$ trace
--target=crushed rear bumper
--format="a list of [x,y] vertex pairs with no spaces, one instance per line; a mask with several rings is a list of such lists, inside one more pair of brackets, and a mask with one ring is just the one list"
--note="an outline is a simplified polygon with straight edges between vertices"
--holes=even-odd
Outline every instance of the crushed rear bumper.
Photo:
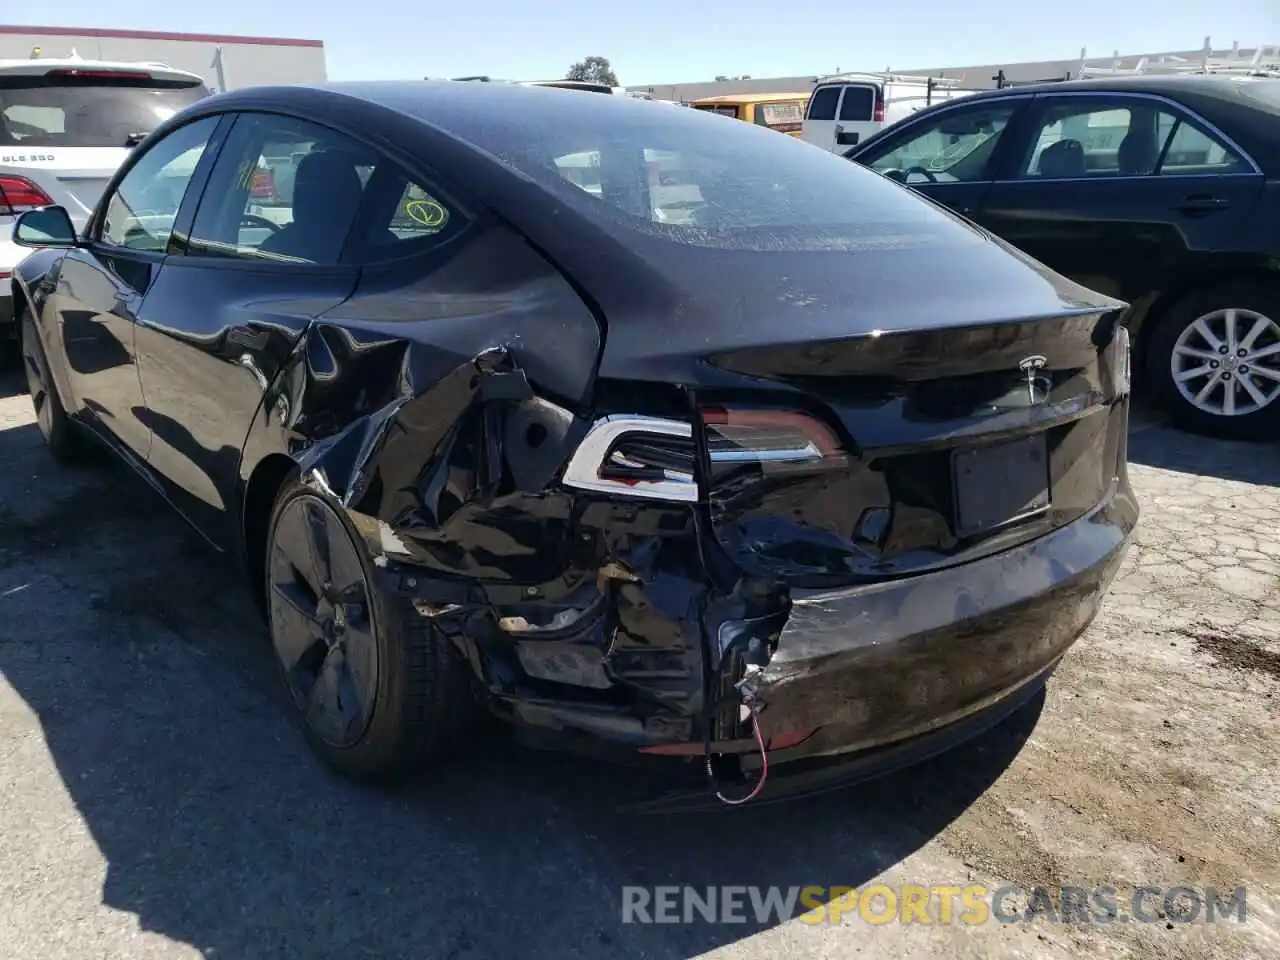
[[[765,741],[808,734],[798,745],[770,751],[768,785],[756,801],[810,793],[879,775],[945,750],[990,727],[1034,694],[1093,619],[1122,562],[1139,510],[1128,484],[1121,479],[1110,497],[1090,515],[1036,540],[987,558],[917,577],[797,598],[758,688],[761,728]],[[705,786],[702,790],[671,795],[644,809],[685,809],[714,798]],[[745,783],[752,782],[760,764],[754,752],[740,753]]]
[[[855,753],[795,760],[784,764],[771,759],[767,782],[761,792],[750,802],[751,806],[799,799],[847,788],[899,771],[963,745],[989,731],[1035,699],[1043,690],[1056,662],[990,705],[959,720],[919,736]],[[671,814],[701,812],[725,809],[707,784],[696,785],[691,776],[689,788],[674,789],[649,799],[623,807],[619,812],[637,814]],[[755,775],[754,770],[746,774],[747,783],[739,787],[726,787],[726,792],[746,794]]]

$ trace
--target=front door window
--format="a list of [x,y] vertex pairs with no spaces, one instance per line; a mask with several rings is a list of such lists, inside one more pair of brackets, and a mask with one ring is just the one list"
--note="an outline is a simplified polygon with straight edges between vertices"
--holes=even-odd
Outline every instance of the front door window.
[[884,175],[912,185],[939,182],[975,182],[989,179],[990,162],[1016,107],[1010,103],[987,107],[949,110],[930,120],[918,124],[902,139],[897,139],[882,152],[872,154],[870,159],[863,158],[862,162]]
[[166,251],[179,208],[198,164],[220,120],[217,116],[200,119],[177,129],[149,148],[124,177],[110,198],[96,239],[105,245],[133,250],[160,253]]

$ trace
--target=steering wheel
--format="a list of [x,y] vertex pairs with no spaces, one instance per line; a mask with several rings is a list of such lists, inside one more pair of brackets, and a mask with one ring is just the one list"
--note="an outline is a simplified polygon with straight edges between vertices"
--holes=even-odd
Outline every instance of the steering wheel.
[[245,213],[241,215],[241,226],[259,227],[268,229],[273,234],[279,232],[281,228],[279,225],[267,218],[255,214]]
[[937,179],[932,172],[921,166],[917,165],[908,168],[904,171],[902,182],[906,182],[912,174],[919,174],[926,178],[929,183],[938,183]]

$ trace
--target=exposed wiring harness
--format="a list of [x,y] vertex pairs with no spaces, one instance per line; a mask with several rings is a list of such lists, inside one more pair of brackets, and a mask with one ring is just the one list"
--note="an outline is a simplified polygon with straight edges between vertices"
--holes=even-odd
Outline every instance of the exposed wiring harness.
[[753,735],[760,753],[761,765],[757,779],[751,790],[745,796],[737,797],[726,796],[717,780],[713,766],[713,754],[708,750],[706,757],[706,766],[707,774],[717,799],[729,806],[741,806],[756,798],[762,791],[767,781],[768,773],[768,753],[759,724],[759,717],[762,707],[756,695],[754,678],[761,672],[758,666],[748,666],[746,673],[741,681],[736,685],[741,694],[743,706],[748,712]]

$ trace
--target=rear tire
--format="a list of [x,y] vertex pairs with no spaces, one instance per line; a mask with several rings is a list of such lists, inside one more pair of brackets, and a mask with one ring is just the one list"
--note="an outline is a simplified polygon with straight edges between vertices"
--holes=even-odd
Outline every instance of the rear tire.
[[1200,289],[1178,301],[1158,319],[1146,344],[1144,368],[1149,383],[1174,422],[1189,432],[1226,439],[1260,441],[1280,439],[1280,286],[1254,281],[1237,281]]
[[51,373],[41,339],[29,309],[24,303],[19,308],[21,359],[28,389],[39,428],[53,457],[62,463],[77,463],[84,460],[88,452],[87,438],[67,415]]
[[278,496],[267,534],[265,568],[269,628],[289,697],[313,750],[338,772],[357,781],[379,783],[403,779],[460,742],[480,713],[472,691],[469,668],[448,638],[406,600],[385,595],[375,583],[372,564],[361,539],[342,512],[314,490],[295,480],[287,483]]

